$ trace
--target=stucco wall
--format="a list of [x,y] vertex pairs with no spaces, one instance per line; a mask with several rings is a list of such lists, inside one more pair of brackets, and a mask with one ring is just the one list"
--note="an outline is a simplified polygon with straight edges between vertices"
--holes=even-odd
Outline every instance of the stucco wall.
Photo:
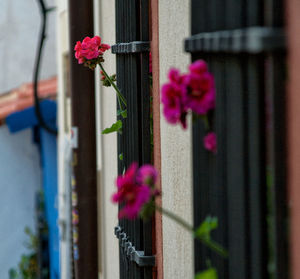
[[71,214],[71,195],[70,191],[71,175],[71,158],[70,125],[70,102],[68,96],[67,98],[68,82],[67,77],[69,44],[68,37],[68,19],[67,0],[56,0],[57,12],[56,22],[57,30],[57,62],[58,84],[58,92],[57,96],[58,106],[58,127],[59,131],[58,136],[58,185],[60,237],[60,279],[67,279],[71,278],[71,240],[70,238],[71,222],[70,218]]
[[40,159],[39,155],[38,148],[32,141],[32,131],[29,129],[13,134],[9,133],[7,126],[1,126],[0,130],[0,176],[1,180],[0,185],[0,206],[1,204],[0,217],[0,278],[8,278],[8,272],[10,268],[15,268],[20,260],[21,255],[29,252],[24,246],[24,242],[28,242],[28,237],[24,234],[24,229],[27,225],[35,232],[35,193],[40,189],[41,181]]
[[[163,207],[172,211],[191,223],[192,223],[192,186],[191,171],[192,167],[191,162],[191,134],[190,130],[183,131],[180,126],[172,126],[164,121],[163,113],[161,116],[161,179],[163,196],[162,201]],[[183,50],[183,40],[190,34],[190,11],[189,0],[176,0],[172,1],[172,6],[168,0],[163,0],[159,2],[159,48],[160,70],[160,83],[163,84],[167,79],[167,73],[170,67],[176,67],[186,72],[190,57]],[[179,279],[186,278],[188,279],[193,278],[193,251],[191,235],[172,221],[163,216],[163,255],[164,279],[170,278]]]
[[[39,34],[40,22],[39,7],[37,1],[33,0],[27,1],[0,0],[0,58],[2,65],[0,72],[0,94],[10,90],[25,82],[29,82],[32,80],[34,63]],[[44,54],[42,60],[42,65],[41,78],[47,78],[56,74],[55,54],[55,12],[50,12],[48,18],[48,36],[45,45]],[[54,0],[47,0],[46,2],[51,8],[54,4]]]
[[[101,130],[110,126],[116,119],[116,96],[114,91],[111,87],[100,87],[99,67],[96,71],[96,81],[97,95],[98,133],[99,137],[96,143],[99,145],[98,162],[99,171],[101,172],[101,179],[99,185],[99,189],[100,197],[99,197],[101,225],[101,245],[100,249],[101,253],[102,267],[101,278],[106,279],[114,279],[119,278],[119,254],[118,241],[114,235],[114,228],[117,224],[118,206],[111,204],[111,196],[115,189],[115,180],[117,173],[117,137],[116,133],[105,135],[101,135]],[[110,0],[100,1],[100,6],[98,6],[99,1],[95,1],[95,34],[100,35],[104,43],[112,45],[115,43],[115,1]],[[115,63],[115,56],[109,51],[104,54],[105,61],[104,65],[106,70],[110,75],[116,72]]]

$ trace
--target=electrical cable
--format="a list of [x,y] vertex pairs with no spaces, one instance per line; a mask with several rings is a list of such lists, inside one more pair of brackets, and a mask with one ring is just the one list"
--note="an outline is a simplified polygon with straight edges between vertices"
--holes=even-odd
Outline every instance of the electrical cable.
[[44,41],[46,37],[47,13],[54,10],[56,8],[49,8],[47,9],[43,0],[37,0],[39,5],[40,11],[40,13],[42,17],[42,23],[39,40],[38,50],[36,56],[34,71],[33,83],[34,91],[34,99],[35,113],[39,123],[41,127],[42,127],[50,133],[53,134],[57,135],[57,129],[51,127],[47,124],[42,115],[41,112],[38,94],[38,85],[40,66],[42,51],[43,51]]

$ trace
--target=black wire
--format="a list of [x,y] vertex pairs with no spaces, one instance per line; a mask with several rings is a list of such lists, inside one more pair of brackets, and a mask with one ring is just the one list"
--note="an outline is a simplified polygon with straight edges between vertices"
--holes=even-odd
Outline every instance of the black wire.
[[42,23],[39,40],[39,45],[38,50],[36,56],[35,64],[33,81],[34,91],[34,99],[35,113],[37,117],[39,123],[41,127],[42,127],[50,133],[57,135],[57,129],[50,127],[45,121],[41,113],[39,100],[38,95],[38,83],[40,67],[40,63],[44,42],[46,35],[47,13],[48,12],[52,11],[54,8],[47,9],[43,0],[37,0],[39,4],[40,11],[42,18]]

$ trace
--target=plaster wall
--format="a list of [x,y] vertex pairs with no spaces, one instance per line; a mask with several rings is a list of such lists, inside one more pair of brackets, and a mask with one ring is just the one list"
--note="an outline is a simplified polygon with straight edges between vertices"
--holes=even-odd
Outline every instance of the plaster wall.
[[[192,188],[191,139],[191,130],[189,129],[184,131],[179,125],[173,126],[169,124],[164,120],[163,114],[161,111],[161,182],[163,195],[162,198],[162,206],[177,214],[192,224]],[[190,61],[189,55],[184,53],[183,46],[184,39],[189,36],[190,30],[190,0],[176,0],[172,1],[172,6],[168,0],[163,0],[159,2],[159,37],[160,81],[161,85],[167,81],[167,73],[170,67],[176,67],[185,72]],[[180,279],[185,278],[189,279],[193,278],[193,242],[190,234],[173,222],[163,216],[162,222],[163,238],[163,260],[164,278],[169,278]]]
[[[111,204],[111,196],[115,189],[115,179],[117,175],[117,137],[116,133],[105,135],[101,135],[101,131],[105,128],[110,127],[116,120],[116,96],[114,90],[110,87],[106,87],[100,86],[99,67],[96,71],[97,121],[97,133],[98,137],[97,141],[98,149],[98,169],[100,174],[99,187],[100,223],[101,243],[100,242],[101,260],[101,278],[106,279],[114,279],[119,278],[119,252],[118,241],[114,235],[114,228],[118,223],[117,214],[118,216],[118,206]],[[100,35],[103,42],[112,45],[115,43],[115,0],[104,0],[102,1],[95,1],[95,35]],[[109,50],[104,56],[105,60],[104,67],[108,74],[116,73],[115,55]]]
[[70,99],[68,96],[68,59],[69,55],[68,12],[67,0],[56,0],[57,12],[56,22],[57,28],[57,62],[58,84],[57,101],[58,105],[58,173],[59,220],[60,238],[60,272],[61,279],[71,279],[71,240],[70,238],[71,222],[70,218],[71,214],[70,202],[71,166],[71,162],[70,117]]
[[24,130],[15,134],[10,134],[7,127],[3,125],[0,129],[0,176],[1,180],[0,185],[0,202],[1,206],[0,215],[0,278],[8,278],[8,272],[10,268],[16,268],[22,254],[28,254],[28,250],[24,247],[24,243],[28,241],[28,236],[24,233],[24,229],[27,225],[35,232],[35,195],[40,188],[41,182],[40,158],[38,148],[33,142],[32,133],[31,129]]
[[[38,41],[41,19],[39,13],[39,9],[38,2],[34,0],[27,1],[9,0],[0,0],[0,59],[2,62],[2,67],[0,71],[0,94],[17,87],[23,83],[32,81],[35,57]],[[50,12],[48,18],[47,39],[45,44],[44,53],[42,60],[42,66],[40,74],[41,79],[52,77],[56,72],[55,51],[56,47],[55,40],[55,12]],[[54,0],[46,0],[47,6],[52,7],[54,4]]]

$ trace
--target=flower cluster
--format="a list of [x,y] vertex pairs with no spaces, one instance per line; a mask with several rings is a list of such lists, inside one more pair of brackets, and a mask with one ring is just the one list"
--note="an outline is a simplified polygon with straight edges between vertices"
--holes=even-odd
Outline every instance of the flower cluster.
[[207,112],[215,107],[215,89],[213,76],[208,72],[207,65],[203,60],[199,60],[189,65],[189,73],[181,74],[178,69],[171,68],[168,75],[169,82],[162,87],[162,94],[163,112],[166,119],[169,123],[174,124],[180,122],[184,129],[187,127],[186,118],[188,111],[191,111],[198,115],[205,115]]
[[119,212],[119,218],[125,217],[129,219],[133,219],[137,217],[143,208],[147,203],[151,202],[152,198],[159,194],[154,188],[157,178],[157,172],[155,168],[151,165],[144,165],[141,167],[139,169],[137,163],[132,163],[128,170],[124,174],[119,176],[116,181],[117,188],[117,192],[112,195],[112,202],[116,203],[120,203],[123,207]]
[[[209,111],[215,108],[215,90],[214,79],[211,73],[208,72],[207,64],[202,60],[198,60],[189,65],[189,72],[187,73],[181,74],[179,70],[174,68],[171,68],[168,74],[169,82],[162,86],[162,92],[161,101],[163,105],[163,113],[167,121],[172,124],[180,123],[185,130],[187,126],[186,118],[188,113],[191,112],[195,115],[201,116],[206,122],[206,128],[208,128],[209,124],[207,120],[207,115]],[[215,133],[209,132],[204,139],[204,147],[215,154],[217,149],[216,137]]]
[[74,51],[75,49],[75,56],[78,61],[79,64],[83,64],[88,67],[92,69],[95,69],[96,65],[104,61],[103,56],[104,52],[110,48],[111,47],[107,44],[102,44],[101,42],[101,38],[98,36],[96,36],[92,38],[88,37],[84,38],[83,42],[78,41],[75,46]]

